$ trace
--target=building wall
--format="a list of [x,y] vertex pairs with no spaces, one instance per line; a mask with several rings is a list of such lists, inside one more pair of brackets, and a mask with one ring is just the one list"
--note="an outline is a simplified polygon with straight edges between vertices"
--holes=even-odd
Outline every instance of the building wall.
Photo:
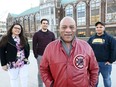
[[40,20],[44,18],[48,19],[49,21],[49,31],[50,29],[53,33],[54,31],[54,33],[57,38],[57,26],[56,28],[57,24],[57,19],[56,19],[57,17],[56,16],[57,12],[56,14],[56,9],[54,0],[49,0],[49,3],[48,0],[45,4],[45,2],[41,2],[40,7],[38,10],[38,12],[33,13],[21,16],[14,17],[10,15],[11,16],[8,16],[7,20],[8,26],[7,24],[8,29],[14,22],[20,22],[24,29],[26,34],[28,37],[32,37],[34,33],[40,29],[41,27]]
[[23,26],[27,36],[30,37],[32,37],[35,32],[42,27],[40,25],[40,20],[43,18],[47,18],[49,21],[49,29],[55,33],[56,37],[58,37],[58,33],[59,23],[61,19],[65,16],[71,16],[75,19],[77,26],[77,36],[85,37],[86,36],[90,36],[95,33],[95,28],[94,24],[98,21],[105,22],[106,26],[106,30],[108,33],[113,35],[116,36],[116,1],[112,0],[75,0],[75,2],[65,3],[67,4],[58,3],[62,0],[50,0],[45,3],[46,2],[41,2],[40,7],[39,5],[40,9],[39,8],[38,12],[37,12],[22,16],[14,17],[12,17],[12,16],[8,18],[7,25],[9,26],[15,21],[20,21]]
[[[64,4],[63,6],[64,16],[71,16],[76,20],[77,26],[77,36],[89,36],[95,33],[95,28],[94,24],[98,21],[104,22],[106,25],[106,30],[109,34],[116,35],[116,23],[115,25],[116,21],[116,1],[112,0],[82,0],[82,1],[80,0],[78,1],[74,2],[76,3],[72,3]],[[87,2],[88,1],[90,2]]]
[[1,34],[6,32],[6,22],[2,21],[0,21],[0,32]]

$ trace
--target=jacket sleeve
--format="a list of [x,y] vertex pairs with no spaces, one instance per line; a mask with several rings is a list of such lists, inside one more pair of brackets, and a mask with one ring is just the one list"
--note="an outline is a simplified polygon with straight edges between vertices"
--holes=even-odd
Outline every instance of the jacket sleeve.
[[93,51],[91,47],[90,48],[89,61],[89,68],[88,66],[89,70],[89,74],[90,78],[89,77],[90,81],[90,85],[92,85],[89,87],[95,87],[96,83],[97,85],[98,77],[98,73],[99,69],[98,64],[96,60],[96,58]]
[[40,72],[42,79],[46,86],[47,87],[51,87],[51,85],[53,82],[53,80],[52,75],[50,71],[49,60],[48,60],[50,56],[49,52],[48,54],[49,50],[48,46],[47,46],[42,57],[42,59],[40,63]]
[[90,46],[91,44],[91,36],[87,41],[89,44]]
[[112,37],[110,37],[109,40],[110,50],[109,48],[110,54],[110,58],[107,60],[111,63],[114,63],[112,62],[116,61],[116,40]]
[[7,64],[6,55],[6,48],[7,47],[4,46],[0,47],[0,52],[1,62],[1,66],[3,66]]
[[24,50],[25,48],[25,56],[28,60],[28,58],[30,54],[30,46],[28,42],[27,45],[26,43]]
[[32,49],[33,48],[34,57],[37,58],[38,54],[37,53],[37,47],[38,49],[37,45],[38,46],[37,33],[35,33],[33,37],[32,43],[33,45]]
[[55,39],[55,36],[53,32],[53,37],[52,41],[56,40]]

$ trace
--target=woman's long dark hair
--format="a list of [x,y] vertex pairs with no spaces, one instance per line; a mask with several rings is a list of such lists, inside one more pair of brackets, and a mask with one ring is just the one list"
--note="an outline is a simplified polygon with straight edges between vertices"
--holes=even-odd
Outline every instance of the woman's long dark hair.
[[20,43],[22,47],[26,44],[27,44],[27,37],[26,39],[23,29],[24,28],[20,25],[22,24],[16,23],[14,23],[7,32],[7,34],[3,36],[0,42],[0,46],[5,45],[8,41],[8,37],[12,36],[12,30],[15,25],[19,25],[21,28],[21,33],[19,35],[20,39]]

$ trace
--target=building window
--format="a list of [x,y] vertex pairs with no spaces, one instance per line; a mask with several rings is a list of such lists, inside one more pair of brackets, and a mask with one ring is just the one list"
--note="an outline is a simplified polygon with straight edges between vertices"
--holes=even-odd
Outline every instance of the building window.
[[50,14],[50,10],[49,12],[50,9],[48,8],[44,8],[42,9],[41,10],[41,16],[45,16]]
[[30,26],[31,32],[34,32],[34,15],[30,15],[29,19],[30,18],[29,22],[30,20]]
[[66,5],[65,12],[65,16],[69,16],[73,17],[73,6],[72,5],[68,5],[67,7]]
[[19,18],[17,22],[19,22],[23,27],[23,18],[21,18],[23,17]]
[[78,32],[77,36],[80,37],[85,37],[86,36],[86,32],[84,31],[78,31]]
[[115,0],[107,0],[106,5],[106,22],[109,23],[115,23],[116,21],[116,2],[113,1]]
[[100,21],[100,13],[101,1],[99,0],[91,0],[90,5],[90,24],[93,25],[98,21]]
[[30,18],[27,16],[25,16],[24,18],[24,22],[25,26],[24,24],[25,28],[25,33],[28,33],[29,31],[29,23],[28,25],[29,21],[28,19]]
[[77,25],[86,25],[86,4],[84,2],[80,2],[77,6],[76,10],[77,8]]
[[51,14],[54,14],[54,9],[55,8],[51,7]]
[[54,21],[55,20],[51,19],[51,25],[54,25]]
[[35,15],[36,19],[36,30],[37,32],[38,28],[40,28],[40,14],[38,13]]

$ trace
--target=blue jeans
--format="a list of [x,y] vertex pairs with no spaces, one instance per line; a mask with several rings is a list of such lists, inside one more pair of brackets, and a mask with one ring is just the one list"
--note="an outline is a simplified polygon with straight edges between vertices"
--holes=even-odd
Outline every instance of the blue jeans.
[[101,72],[102,78],[103,76],[104,87],[111,87],[111,79],[110,75],[111,77],[112,65],[105,65],[105,62],[98,62],[99,68],[99,75]]

